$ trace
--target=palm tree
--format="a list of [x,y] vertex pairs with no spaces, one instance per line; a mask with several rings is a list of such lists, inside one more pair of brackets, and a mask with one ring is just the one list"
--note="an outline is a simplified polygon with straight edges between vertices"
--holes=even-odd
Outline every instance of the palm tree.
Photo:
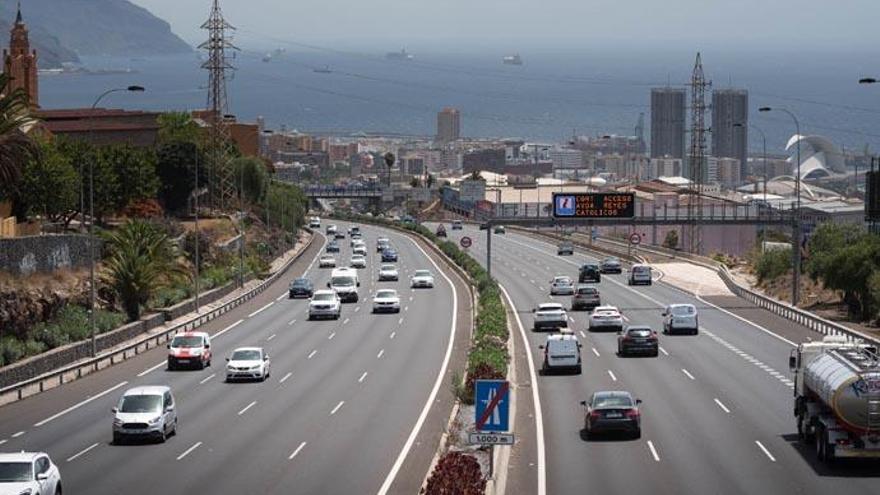
[[183,275],[183,271],[177,263],[169,237],[151,224],[142,221],[132,220],[116,230],[105,235],[110,255],[104,260],[103,281],[111,288],[131,321],[139,320],[143,308],[158,289],[169,285]]
[[26,133],[27,127],[31,125],[33,121],[29,114],[30,106],[26,93],[20,89],[7,92],[11,79],[9,75],[0,73],[0,184],[8,185],[13,191],[21,178],[24,166],[28,161],[39,158],[39,147]]

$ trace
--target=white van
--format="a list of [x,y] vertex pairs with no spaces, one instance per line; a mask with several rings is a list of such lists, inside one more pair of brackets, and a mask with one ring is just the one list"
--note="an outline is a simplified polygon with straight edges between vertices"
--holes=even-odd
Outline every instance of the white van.
[[359,298],[358,291],[360,284],[356,270],[349,267],[335,268],[331,273],[330,281],[327,283],[327,287],[333,289],[337,294],[342,302],[358,302]]
[[579,375],[582,371],[581,354],[581,346],[573,332],[564,332],[547,336],[545,343],[539,347],[544,350],[543,372],[547,373],[558,370],[572,370]]
[[697,335],[699,331],[698,314],[695,306],[691,304],[671,304],[666,306],[662,314],[664,318],[663,323],[663,331],[665,334],[684,333]]
[[309,223],[309,227],[313,229],[319,229],[321,226],[321,222],[319,217],[316,216],[312,216],[314,217],[311,217]]
[[634,264],[629,271],[628,280],[628,285],[635,285],[639,284],[652,285],[652,271],[650,265],[638,264]]

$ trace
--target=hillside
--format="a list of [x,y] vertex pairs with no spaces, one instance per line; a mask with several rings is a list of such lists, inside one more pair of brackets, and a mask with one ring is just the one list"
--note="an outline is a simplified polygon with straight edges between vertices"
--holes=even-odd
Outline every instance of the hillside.
[[[61,62],[78,62],[78,55],[141,56],[186,52],[192,49],[189,45],[172,32],[168,23],[154,16],[148,11],[125,0],[28,0],[22,7],[23,17],[31,32],[31,42],[39,52],[41,68],[57,67]],[[9,26],[15,15],[15,4],[11,2],[1,2],[0,10],[0,46],[7,46]]]

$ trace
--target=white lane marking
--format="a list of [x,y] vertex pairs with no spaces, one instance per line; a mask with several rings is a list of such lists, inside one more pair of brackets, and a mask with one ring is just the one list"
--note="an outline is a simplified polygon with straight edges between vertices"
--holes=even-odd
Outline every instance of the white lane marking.
[[654,445],[652,441],[648,440],[650,441],[647,441],[647,446],[648,446],[653,457],[656,462],[660,462],[660,458],[657,450]]
[[12,435],[11,434],[11,438],[17,438],[25,434],[25,431],[20,431],[16,433]]
[[365,371],[360,377],[358,380],[358,383],[362,383],[367,376],[368,374],[369,373]]
[[136,375],[138,377],[142,377],[157,369],[167,364],[167,360],[164,360],[162,361],[156,365],[149,368],[141,372]]
[[343,406],[344,402],[345,401],[341,401],[331,410],[330,415],[335,415],[336,412]]
[[544,288],[540,286],[539,285],[539,290],[543,292],[544,290],[545,292],[545,288]]
[[285,294],[281,294],[277,299],[276,297],[276,301],[280,301],[285,298],[290,296],[289,295],[288,293],[283,293]]
[[582,337],[583,338],[587,338],[587,336],[584,332],[584,331],[580,330],[582,331],[579,331],[579,332]]
[[0,445],[4,445],[3,444],[7,443],[8,440],[4,439],[0,440]]
[[216,376],[216,373],[213,373],[207,377],[203,379],[198,383],[203,384],[210,380]]
[[660,353],[661,351],[664,355],[669,356],[668,352],[662,347],[659,347]]
[[310,354],[308,355],[307,359],[311,359],[317,352],[317,350],[312,350]]
[[530,279],[530,283],[533,283],[531,284],[536,285],[536,281],[534,279]]
[[730,316],[735,318],[757,329],[793,347],[797,347],[796,343],[779,335],[764,327],[746,319],[727,310],[711,303],[703,299],[701,296],[697,295],[696,298],[700,302],[705,304]]
[[[433,387],[414,426],[403,447],[378,492],[379,495],[386,495],[403,464],[417,437],[419,432],[427,417],[439,391],[446,373],[454,345],[457,325],[458,307],[458,299],[457,290],[451,279],[414,239],[409,238],[410,242],[426,257],[446,281],[451,289],[453,302],[450,321],[450,332],[447,347],[442,364],[439,370]],[[533,372],[532,383],[537,383],[536,377]],[[543,495],[544,491],[540,491],[538,495]],[[537,389],[533,387],[535,394]]]
[[405,318],[401,317],[398,322],[400,324],[402,324],[404,319]]
[[343,321],[343,325],[344,325],[350,322],[350,320],[351,319],[347,318]]
[[40,427],[58,418],[83,406],[108,394],[128,384],[128,381],[124,381],[100,393],[82,401],[60,412],[34,424],[34,427]]
[[336,333],[335,332],[331,333],[328,337],[328,340],[332,340],[335,337]]
[[203,444],[200,440],[199,442],[197,442],[192,446],[177,457],[178,462],[179,461],[181,460],[192,452],[200,446]]
[[251,408],[258,403],[256,402],[258,401],[253,401],[241,410],[238,413],[239,416],[243,415],[245,413]]
[[295,458],[307,444],[307,442],[302,442],[290,455],[287,459],[291,460]]
[[608,374],[611,378],[613,381],[617,381],[617,378],[611,370],[607,370]]
[[390,339],[394,339],[394,338],[396,334],[396,332],[392,332],[389,336]]
[[592,351],[595,355],[596,357],[600,357],[600,354],[595,347],[591,347]]
[[236,327],[241,324],[241,323],[245,320],[241,319],[230,325],[214,335],[211,337],[214,339],[218,338],[230,330]]
[[249,318],[253,317],[258,314],[262,312],[270,307],[276,303],[274,301],[265,305],[259,309],[249,314],[248,317]]
[[276,336],[276,334],[274,334],[270,335],[267,339],[267,342],[273,340]]
[[280,379],[279,383],[283,383],[292,376],[292,372],[288,372],[288,373],[284,375],[285,376]]
[[76,459],[87,453],[98,446],[99,444],[100,443],[95,443],[90,446],[86,448],[66,459],[66,462],[71,462]]
[[413,301],[414,300],[414,296],[411,295],[409,298],[410,301]]
[[381,349],[379,353],[377,355],[377,359],[381,359],[381,358],[384,354],[385,350],[383,349]]
[[717,398],[715,398],[714,401],[725,413],[730,414],[730,410]]
[[288,322],[288,325],[292,325],[297,321],[296,319],[292,319],[292,320]]
[[621,315],[623,320],[628,322],[630,321],[628,317],[625,315]]
[[405,306],[404,310],[405,312],[409,310],[407,309],[410,307],[406,306]]
[[570,322],[574,323],[575,321],[573,317],[569,316],[568,319],[569,317]]
[[361,307],[362,306],[357,306],[354,310],[354,312],[356,312],[360,311]]
[[695,380],[695,377],[689,372],[686,369],[682,368],[681,370],[686,376],[692,380]]
[[756,440],[755,442],[764,453],[770,460],[772,462],[776,462],[775,458],[769,451],[760,441]]

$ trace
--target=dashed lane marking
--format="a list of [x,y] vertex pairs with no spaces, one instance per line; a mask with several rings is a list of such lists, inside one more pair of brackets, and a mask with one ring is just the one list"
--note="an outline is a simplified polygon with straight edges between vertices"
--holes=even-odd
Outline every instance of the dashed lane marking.
[[652,456],[656,462],[660,462],[660,458],[659,454],[652,441],[648,440],[650,441],[647,441],[647,445],[652,455]]
[[258,401],[253,401],[237,413],[240,416],[244,414],[251,408],[258,403],[256,402]]
[[616,382],[617,380],[617,378],[614,373],[610,370],[607,371],[612,380]]
[[290,455],[288,459],[291,460],[295,458],[302,450],[307,444],[307,442],[302,442]]
[[197,442],[192,446],[177,457],[177,460],[180,461],[200,446],[202,445],[202,441],[198,442]]
[[775,458],[769,451],[760,441],[756,440],[755,442],[758,446],[769,459],[772,462],[776,462]]
[[203,379],[198,383],[203,384],[212,379],[216,376],[216,373],[212,373],[212,374]]
[[311,359],[317,352],[317,350],[312,350],[310,354],[308,355],[307,359]]
[[292,372],[289,372],[283,376],[279,381],[279,383],[283,383],[292,376]]
[[257,310],[253,312],[248,315],[248,318],[251,318],[267,309],[276,303],[274,301],[265,305]]
[[715,398],[714,401],[725,413],[730,414],[730,410],[717,398]]
[[341,401],[331,410],[330,414],[331,416],[336,414],[341,407],[343,406],[344,402],[345,401]]
[[82,401],[60,412],[34,424],[35,427],[40,427],[56,419],[81,407],[110,393],[128,384],[128,381],[124,381],[100,393]]
[[689,379],[694,380],[695,380],[695,377],[687,370],[683,368],[681,370]]
[[77,453],[66,459],[66,462],[71,462],[76,459],[82,456],[95,448],[100,444],[96,442],[96,443],[93,444]]
[[358,383],[362,383],[367,376],[369,374],[365,370],[358,380]]

